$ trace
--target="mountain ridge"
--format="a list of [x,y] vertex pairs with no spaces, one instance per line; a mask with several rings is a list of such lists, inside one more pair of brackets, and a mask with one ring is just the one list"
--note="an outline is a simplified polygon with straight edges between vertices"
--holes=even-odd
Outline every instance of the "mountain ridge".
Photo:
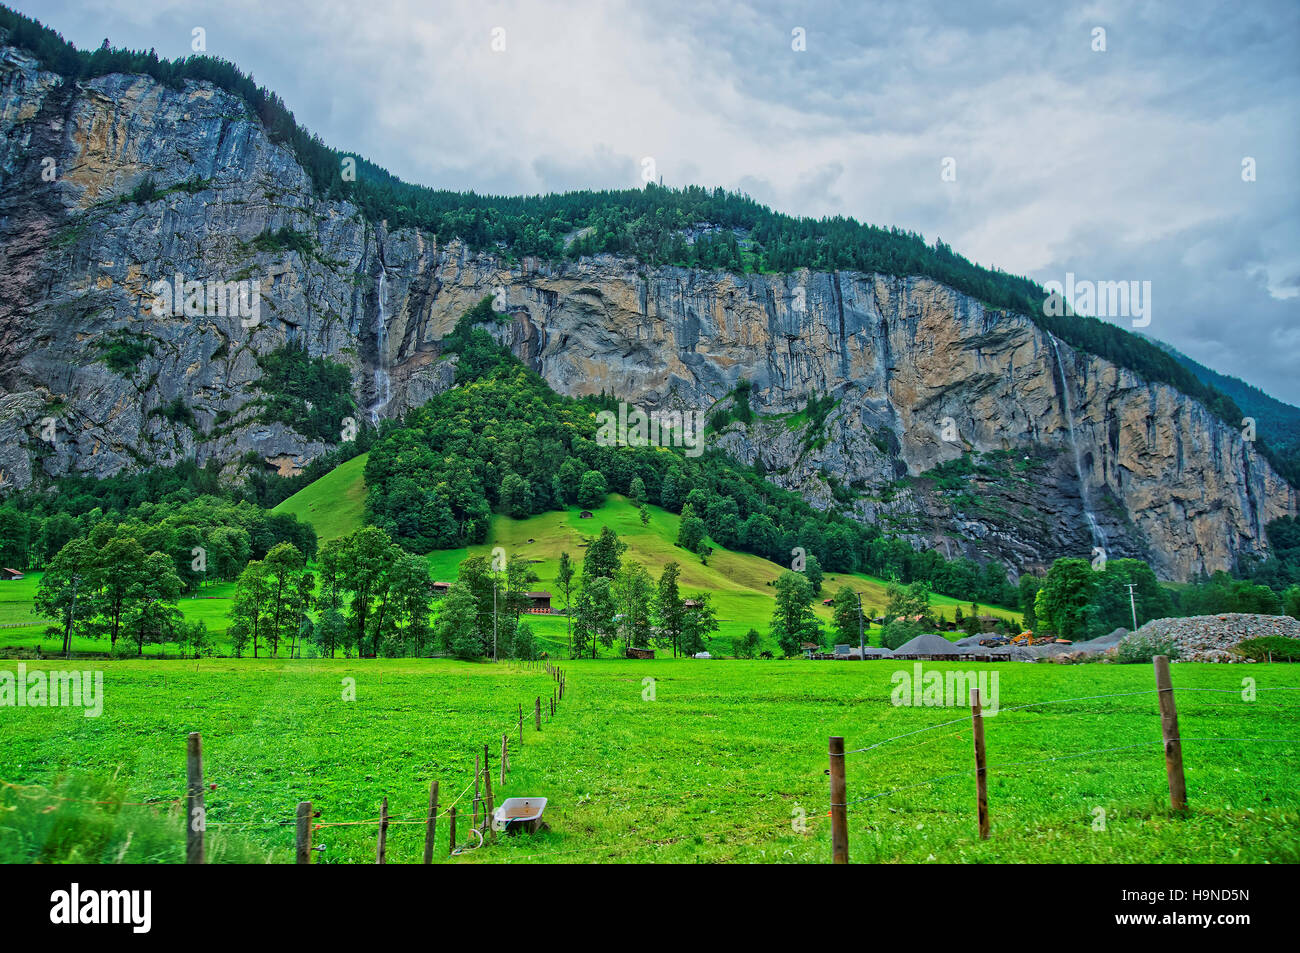
[[[1146,557],[1165,578],[1185,579],[1266,552],[1265,524],[1296,509],[1295,489],[1214,410],[1178,390],[1077,348],[1029,315],[998,309],[926,277],[803,269],[780,274],[685,268],[604,254],[554,261],[489,253],[415,229],[372,222],[355,204],[321,199],[290,147],[276,143],[242,100],[210,84],[185,82],[177,88],[144,76],[115,73],[67,82],[18,49],[7,49],[0,79],[0,207],[5,268],[0,306],[0,479],[19,487],[67,473],[100,475],[187,459],[218,462],[230,478],[251,466],[291,472],[326,453],[334,441],[301,435],[290,420],[267,418],[265,357],[289,344],[349,370],[355,406],[398,416],[455,383],[440,344],[462,314],[486,296],[501,298],[493,333],[561,394],[607,394],[646,406],[726,412],[747,381],[754,420],[727,420],[716,440],[722,449],[820,506],[881,523],[918,545],[999,560],[1013,571],[1043,567],[1056,555],[1088,555],[1100,538],[1109,554]],[[249,327],[232,314],[158,315],[151,306],[153,283],[182,271],[198,281],[258,280],[259,323]],[[61,172],[52,183],[39,176],[47,155]],[[799,418],[814,399],[835,401]]]
[[[1017,310],[1060,339],[1134,370],[1153,382],[1165,382],[1202,401],[1230,425],[1243,416],[1232,400],[1139,335],[1097,318],[1071,314],[1063,318],[1044,313],[1045,288],[1028,279],[971,263],[939,239],[929,247],[918,233],[857,223],[852,217],[797,218],[767,209],[746,195],[695,186],[671,191],[648,184],[644,190],[588,191],[526,196],[497,196],[442,190],[406,182],[358,154],[331,148],[300,125],[279,97],[257,84],[231,62],[203,55],[168,61],[155,54],[103,47],[93,52],[79,51],[53,30],[0,4],[0,27],[54,70],[72,78],[101,76],[114,71],[143,73],[174,87],[191,80],[210,82],[238,97],[264,123],[269,139],[290,148],[320,198],[350,200],[368,220],[461,238],[475,251],[491,250],[513,261],[519,256],[570,257],[601,251],[630,255],[651,266],[661,263],[727,267],[744,271],[747,265],[787,272],[801,266],[824,271],[852,270],[908,276],[921,273],[995,307]],[[1266,432],[1259,437],[1260,451],[1295,487],[1300,465],[1275,453]],[[700,225],[700,217],[709,229],[718,229],[701,253],[681,233]],[[727,230],[739,224],[752,230],[752,248],[740,248]],[[586,216],[579,224],[554,217],[575,214]]]

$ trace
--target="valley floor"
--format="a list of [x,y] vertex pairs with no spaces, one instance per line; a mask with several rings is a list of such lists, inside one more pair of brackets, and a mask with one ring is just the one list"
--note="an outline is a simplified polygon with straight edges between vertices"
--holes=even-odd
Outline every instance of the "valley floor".
[[[1150,666],[1009,664],[990,666],[925,663],[925,670],[995,673],[998,711],[986,718],[992,838],[981,843],[976,831],[971,732],[968,708],[895,706],[890,693],[912,666],[893,663],[657,661],[566,662],[567,692],[555,719],[533,728],[533,700],[547,700],[556,685],[542,669],[523,665],[419,660],[72,663],[104,672],[104,713],[95,719],[74,708],[0,708],[0,807],[16,808],[0,828],[0,860],[57,862],[73,859],[179,862],[183,854],[179,802],[98,815],[86,792],[105,791],[126,802],[176,801],[184,791],[186,733],[203,734],[211,854],[228,859],[291,861],[295,804],[308,799],[319,813],[316,863],[373,863],[379,801],[389,798],[389,862],[419,862],[430,781],[439,780],[443,809],[458,797],[460,841],[472,808],[474,759],[488,747],[496,796],[546,796],[549,833],[505,838],[449,859],[446,817],[439,819],[436,858],[441,862],[829,862],[827,737],[842,734],[846,745],[851,859],[856,862],[1300,862],[1300,669],[1282,664],[1173,666],[1191,808],[1180,818],[1169,811],[1154,680]],[[504,786],[496,784],[502,734],[509,736],[511,770]],[[151,837],[129,835],[142,823],[165,829]],[[1258,688],[1256,700],[1243,700],[1244,678]],[[519,706],[525,711],[524,745],[518,748]],[[58,663],[28,663],[28,672],[58,669]]]

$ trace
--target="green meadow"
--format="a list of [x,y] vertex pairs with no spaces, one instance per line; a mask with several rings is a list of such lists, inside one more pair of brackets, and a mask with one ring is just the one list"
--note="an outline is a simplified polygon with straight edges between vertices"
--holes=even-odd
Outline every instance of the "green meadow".
[[[1300,692],[1295,666],[1179,664],[1173,668],[1191,807],[1182,816],[1169,810],[1153,676],[1150,666],[1018,664],[983,666],[925,663],[940,671],[975,669],[998,675],[998,713],[986,718],[992,838],[981,843],[976,829],[969,709],[893,705],[894,676],[912,666],[892,662],[708,661],[655,659],[567,662],[568,690],[555,719],[534,730],[530,703],[554,688],[546,673],[523,665],[427,660],[83,662],[104,672],[105,708],[98,719],[72,709],[0,709],[0,780],[41,788],[3,788],[0,857],[60,861],[69,848],[49,818],[75,830],[102,809],[50,797],[74,785],[114,785],[127,802],[174,800],[183,792],[185,733],[203,733],[211,835],[232,859],[288,859],[294,807],[306,799],[319,811],[316,863],[373,863],[380,799],[390,799],[389,862],[419,862],[429,782],[439,781],[443,807],[457,797],[463,843],[475,754],[489,746],[496,796],[547,797],[548,833],[504,838],[449,858],[446,817],[438,821],[437,862],[827,862],[829,858],[827,737],[846,738],[851,860],[858,862],[1300,862]],[[171,805],[97,817],[104,855],[144,861],[179,861],[183,836],[178,807]],[[510,734],[511,770],[503,787],[496,774],[502,733]],[[147,811],[155,832],[138,851],[129,835]],[[169,824],[175,835],[170,854],[155,831]],[[1243,678],[1255,680],[1257,699],[1242,699]],[[524,745],[519,749],[516,718],[525,705]]]
[[[42,572],[29,572],[22,580],[0,583],[0,648],[40,649],[45,655],[58,654],[62,646],[62,631],[51,634],[46,630],[58,627],[54,621],[40,617],[34,612],[33,601]],[[196,595],[180,597],[177,604],[188,621],[203,620],[210,631],[222,636],[228,627],[227,617],[235,587],[231,582],[216,582],[202,586]],[[108,639],[94,639],[76,635],[73,639],[73,652],[106,653],[110,648]],[[148,645],[145,651],[145,658],[156,656],[161,649],[175,655],[175,645],[164,646]],[[227,651],[222,643],[218,650]]]

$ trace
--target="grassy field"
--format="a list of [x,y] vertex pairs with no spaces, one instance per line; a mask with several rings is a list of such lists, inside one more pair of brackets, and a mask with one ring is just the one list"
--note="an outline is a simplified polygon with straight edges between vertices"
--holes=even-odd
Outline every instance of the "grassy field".
[[[185,732],[203,731],[212,831],[237,835],[280,860],[293,842],[288,821],[298,800],[310,799],[326,824],[373,819],[384,795],[394,819],[420,820],[431,779],[440,780],[444,806],[466,787],[476,751],[489,744],[494,769],[503,731],[512,733],[513,771],[499,795],[547,796],[550,833],[500,840],[449,862],[827,862],[829,855],[826,736],[846,738],[851,857],[856,862],[1300,862],[1300,745],[1281,743],[1298,735],[1300,696],[1300,669],[1282,665],[1222,666],[1186,664],[1174,666],[1191,808],[1184,817],[1170,813],[1150,666],[1011,664],[994,667],[926,664],[941,671],[982,667],[999,675],[999,713],[986,721],[993,837],[981,843],[975,827],[969,712],[963,708],[896,707],[889,699],[896,663],[656,661],[568,662],[568,692],[557,717],[517,750],[513,725],[518,704],[551,692],[546,674],[514,666],[439,661],[105,662],[105,708],[98,720],[69,709],[7,709],[0,720],[0,779],[55,787],[64,777],[116,777],[131,800],[175,799],[183,786]],[[368,823],[321,828],[319,862],[373,862],[375,826]],[[423,828],[394,823],[388,841],[392,863],[418,860]],[[0,827],[0,856],[10,856],[23,831],[11,821]],[[1258,701],[1241,700],[1244,675],[1259,683]],[[1109,695],[1013,711],[1015,705]],[[439,860],[446,861],[446,820],[439,824]],[[341,687],[356,678],[356,701],[343,701]]]

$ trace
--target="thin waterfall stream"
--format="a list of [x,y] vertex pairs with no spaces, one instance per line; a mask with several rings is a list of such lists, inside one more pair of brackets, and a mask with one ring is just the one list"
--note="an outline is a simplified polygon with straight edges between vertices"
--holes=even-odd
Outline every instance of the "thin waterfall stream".
[[1106,539],[1091,508],[1089,491],[1084,476],[1080,452],[1078,447],[1068,382],[1060,355],[1057,340],[1051,332],[1046,332],[1052,346],[1058,371],[1061,379],[1063,402],[1069,430],[1083,510],[1091,531],[1094,546],[1105,549]]

